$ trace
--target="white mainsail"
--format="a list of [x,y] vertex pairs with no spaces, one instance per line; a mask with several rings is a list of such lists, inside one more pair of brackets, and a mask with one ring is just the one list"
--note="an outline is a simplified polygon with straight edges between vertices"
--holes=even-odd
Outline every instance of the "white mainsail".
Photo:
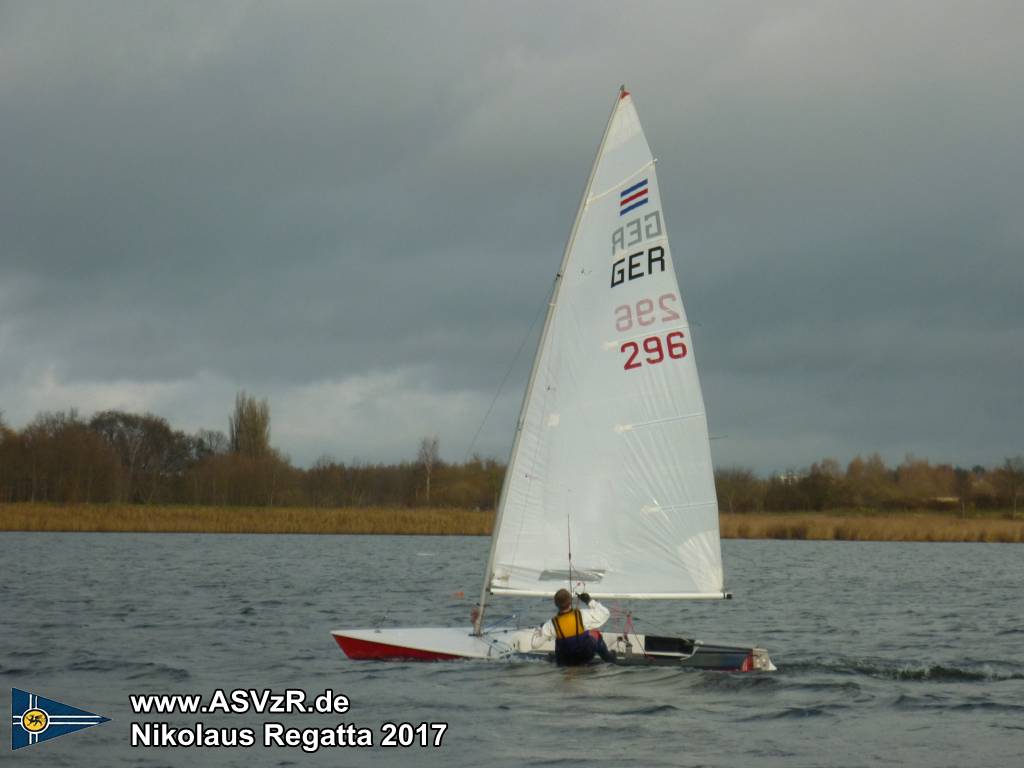
[[549,595],[568,583],[597,597],[648,598],[708,598],[724,596],[717,504],[705,412],[693,347],[669,246],[654,162],[629,92],[623,88],[613,109],[566,251],[530,380],[500,502],[484,590],[500,594]]

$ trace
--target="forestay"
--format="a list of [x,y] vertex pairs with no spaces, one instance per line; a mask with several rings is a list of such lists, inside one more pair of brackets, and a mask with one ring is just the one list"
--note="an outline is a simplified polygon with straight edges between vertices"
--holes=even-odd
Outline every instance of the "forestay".
[[565,256],[531,377],[502,497],[492,547],[487,586],[491,592],[544,596],[569,583],[599,597],[668,598],[723,597],[723,583],[717,507],[704,406],[695,363],[694,348],[679,291],[653,159],[630,95],[623,89],[612,113]]

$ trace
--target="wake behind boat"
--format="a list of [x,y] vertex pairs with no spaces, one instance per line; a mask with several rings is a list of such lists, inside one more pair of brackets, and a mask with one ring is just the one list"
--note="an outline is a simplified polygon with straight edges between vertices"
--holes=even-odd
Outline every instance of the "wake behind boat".
[[[483,621],[488,595],[550,596],[561,587],[599,599],[719,599],[730,597],[724,586],[717,504],[705,411],[689,330],[669,246],[653,159],[628,90],[619,90],[564,252],[524,400],[499,503],[479,607],[473,627],[334,630],[332,634],[344,652],[353,659],[498,659],[553,656],[554,641],[538,642],[533,629],[484,628]],[[685,638],[635,633],[628,621],[618,634],[606,629],[604,638],[620,664],[664,664],[733,671],[774,670],[767,652],[758,648],[709,645]]]

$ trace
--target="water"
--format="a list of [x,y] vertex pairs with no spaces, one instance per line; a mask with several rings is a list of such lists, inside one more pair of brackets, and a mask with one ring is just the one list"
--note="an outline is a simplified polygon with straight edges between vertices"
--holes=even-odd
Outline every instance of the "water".
[[[345,659],[328,634],[332,627],[366,626],[380,617],[395,625],[467,625],[489,542],[481,538],[1,533],[0,538],[0,678],[6,686],[30,690],[113,718],[111,723],[10,753],[24,765],[68,766],[517,765],[770,766],[1021,766],[1024,752],[1023,550],[1019,545],[740,541],[723,542],[732,602],[635,605],[638,630],[675,630],[708,641],[767,646],[780,669],[774,674],[732,674],[602,666],[565,670],[543,662],[431,664],[355,662]],[[350,723],[379,730],[383,721],[448,722],[441,749],[327,749],[309,755],[297,749],[132,749],[130,722],[161,719],[179,727],[195,723],[197,715],[134,716],[127,697],[133,693],[198,693],[249,688],[304,688],[311,696],[329,687],[350,697],[352,710],[344,715],[206,715],[207,725],[261,728],[268,719],[308,728]],[[546,601],[500,600],[496,613],[520,610],[523,623],[539,622],[550,615]]]

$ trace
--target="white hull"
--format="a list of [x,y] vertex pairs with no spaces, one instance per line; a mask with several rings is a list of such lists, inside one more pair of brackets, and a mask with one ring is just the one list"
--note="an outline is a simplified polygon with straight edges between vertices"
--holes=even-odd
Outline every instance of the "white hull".
[[[551,639],[535,644],[533,629],[494,629],[475,636],[471,627],[455,628],[434,628],[341,629],[332,631],[332,635],[348,657],[360,660],[420,660],[424,661],[465,660],[498,661],[516,659],[553,659],[554,643]],[[763,649],[710,645],[684,639],[640,634],[613,635],[606,633],[604,637],[609,648],[617,654],[616,663],[632,665],[666,664],[727,671],[775,671],[775,666]]]

